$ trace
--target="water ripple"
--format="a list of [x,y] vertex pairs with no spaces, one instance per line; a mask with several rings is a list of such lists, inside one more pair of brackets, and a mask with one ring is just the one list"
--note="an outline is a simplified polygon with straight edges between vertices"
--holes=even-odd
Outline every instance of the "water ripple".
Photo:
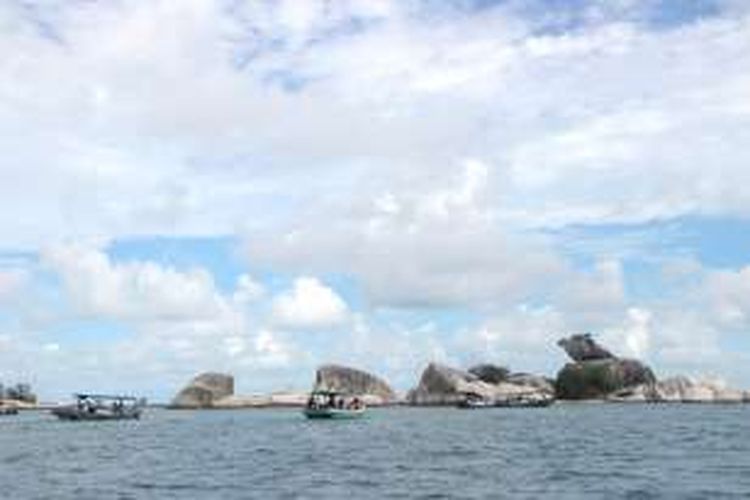
[[88,498],[152,499],[339,498],[552,498],[559,499],[600,498],[646,499],[663,498],[750,498],[750,440],[746,440],[750,419],[750,407],[559,405],[548,409],[466,412],[450,409],[387,409],[371,411],[366,419],[349,422],[310,422],[296,411],[280,410],[236,412],[149,412],[141,422],[61,423],[44,414],[29,413],[0,421],[0,476],[4,497],[73,499]]

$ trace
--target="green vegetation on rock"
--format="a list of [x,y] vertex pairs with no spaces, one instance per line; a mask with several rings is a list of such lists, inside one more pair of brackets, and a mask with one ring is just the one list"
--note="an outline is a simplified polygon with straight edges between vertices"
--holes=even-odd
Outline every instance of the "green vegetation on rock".
[[656,380],[650,369],[637,360],[621,359],[606,359],[575,363],[567,363],[558,374],[556,384],[556,392],[558,397],[562,399],[599,399],[628,387],[644,384],[653,384]]

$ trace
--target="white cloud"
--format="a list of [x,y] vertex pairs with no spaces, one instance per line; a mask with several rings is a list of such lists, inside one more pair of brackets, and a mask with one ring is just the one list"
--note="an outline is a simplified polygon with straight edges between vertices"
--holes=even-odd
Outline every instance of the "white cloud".
[[0,269],[0,303],[13,298],[16,293],[23,286],[27,279],[27,272],[21,269]]
[[549,286],[565,272],[565,263],[547,247],[543,239],[519,234],[496,217],[486,199],[487,182],[491,175],[491,167],[475,160],[466,160],[452,176],[427,187],[419,185],[399,192],[387,192],[359,204],[336,218],[323,221],[324,214],[311,214],[300,227],[293,227],[287,234],[252,239],[249,244],[250,261],[280,268],[311,272],[330,271],[351,273],[361,280],[369,299],[376,305],[425,306],[468,305],[484,306],[493,303],[511,303],[536,292],[541,284]]
[[286,366],[290,363],[294,356],[290,348],[278,339],[274,335],[270,330],[264,329],[259,332],[254,342],[254,347],[259,356],[260,362],[265,366]]
[[52,343],[47,343],[42,346],[42,349],[47,352],[54,353],[59,352],[61,348],[59,344],[58,343],[50,342]]
[[62,245],[48,248],[44,253],[44,262],[59,274],[73,305],[80,314],[103,318],[146,320],[173,320],[211,318],[218,316],[226,306],[223,298],[218,294],[211,274],[200,268],[183,271],[161,266],[152,262],[113,263],[104,251],[84,245]]
[[300,277],[295,280],[292,289],[276,297],[273,302],[272,309],[273,322],[281,328],[305,330],[306,329],[316,330],[340,326],[347,320],[348,308],[342,298],[337,295],[335,291],[320,282],[317,278],[309,277]]
[[256,302],[264,297],[266,293],[265,287],[258,281],[257,281],[247,274],[241,274],[237,280],[236,290],[233,295],[233,300],[238,303],[244,303],[244,304]]
[[650,345],[650,335],[651,337],[650,327],[651,315],[649,311],[635,308],[628,309],[628,315],[632,322],[631,328],[627,331],[626,344],[630,352],[631,356],[638,358],[644,357],[648,352]]
[[650,350],[652,342],[653,316],[652,312],[643,308],[633,307],[629,307],[624,318],[622,323],[614,328],[608,330],[603,333],[603,339],[612,350],[622,356],[640,359],[649,359],[651,354]]
[[[548,362],[556,358],[556,341],[571,327],[566,323],[570,320],[565,313],[548,306],[542,307],[519,306],[501,311],[488,317],[460,341],[463,350],[469,353],[474,362],[493,360],[502,364],[512,364],[514,369],[523,370],[538,369],[543,358]],[[522,366],[530,362],[532,366]]]
[[429,362],[435,361],[452,365],[460,365],[460,354],[447,343],[439,326],[432,322],[397,321],[363,313],[352,313],[351,332],[344,337],[333,332],[315,354],[327,362],[340,363],[361,368],[381,376],[398,390],[406,391],[416,384],[421,372]]
[[624,282],[624,274],[621,263],[613,258],[595,262],[593,269],[577,271],[569,270],[559,288],[553,291],[555,304],[575,319],[580,328],[587,328],[585,324],[600,325],[610,318],[618,316],[627,304],[627,295]]
[[744,267],[736,271],[722,270],[705,273],[706,298],[717,318],[726,326],[743,327],[750,326],[750,267]]
[[[476,158],[495,167],[486,197],[493,210],[518,223],[546,226],[585,222],[636,221],[694,213],[748,214],[750,200],[740,187],[746,179],[748,53],[747,12],[711,18],[673,30],[653,31],[631,19],[636,8],[597,8],[598,20],[561,33],[540,33],[538,20],[513,7],[489,9],[479,14],[445,8],[427,16],[420,6],[396,3],[237,3],[230,9],[215,1],[173,2],[159,1],[140,4],[48,3],[23,13],[14,3],[0,7],[5,36],[0,44],[0,143],[6,152],[0,173],[0,195],[29,219],[0,214],[0,246],[38,244],[48,239],[141,234],[226,234],[248,226],[251,230],[277,228],[279,219],[295,218],[320,205],[320,193],[336,193],[327,217],[360,198],[400,191],[403,184],[429,189],[430,182],[450,175],[457,158]],[[63,42],[39,34],[42,23]],[[250,220],[245,215],[256,208],[267,216]],[[436,208],[459,200],[434,200]],[[288,182],[303,175],[307,183]]]
[[[182,384],[197,372],[211,370],[226,370],[241,375],[263,370],[280,369],[304,357],[293,344],[262,326],[270,320],[264,304],[265,288],[246,274],[238,276],[235,289],[225,292],[218,290],[212,272],[202,268],[178,269],[144,260],[114,261],[100,246],[82,243],[50,247],[43,253],[44,272],[50,271],[60,278],[58,297],[64,304],[54,303],[58,315],[50,319],[52,325],[61,325],[61,333],[37,332],[14,344],[16,351],[23,348],[28,364],[54,353],[56,358],[45,358],[39,371],[47,384],[57,388],[61,382],[48,379],[51,373],[58,373],[80,385],[89,377],[98,378],[105,368],[109,377],[118,377],[141,385],[148,395],[152,392],[147,383],[148,376],[161,378],[159,391],[165,391],[164,383]],[[91,322],[100,331],[96,342],[69,341],[65,327],[71,316]],[[112,324],[127,334],[111,335]],[[321,296],[313,295],[314,304],[321,305]],[[86,359],[85,367],[75,361],[78,357]],[[324,294],[322,306],[330,306]],[[162,399],[169,396],[161,392],[157,396]]]

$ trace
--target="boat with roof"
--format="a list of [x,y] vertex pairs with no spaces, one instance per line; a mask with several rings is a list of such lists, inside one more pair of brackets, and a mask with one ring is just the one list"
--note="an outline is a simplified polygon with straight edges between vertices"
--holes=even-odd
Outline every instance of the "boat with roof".
[[52,414],[62,420],[75,421],[108,420],[118,420],[139,419],[145,404],[145,400],[130,396],[79,393],[74,395],[75,403],[59,406],[51,409]]
[[362,398],[358,396],[348,395],[328,390],[316,390],[311,393],[306,406],[303,411],[304,415],[310,419],[352,419],[362,417],[366,411],[366,406]]

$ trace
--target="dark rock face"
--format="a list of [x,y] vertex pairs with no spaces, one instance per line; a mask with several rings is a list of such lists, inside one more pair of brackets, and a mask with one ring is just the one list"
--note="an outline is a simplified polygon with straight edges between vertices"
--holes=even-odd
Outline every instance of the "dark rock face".
[[630,359],[599,359],[597,360],[566,364],[558,374],[555,386],[557,397],[561,399],[601,399],[606,398],[611,394],[627,388],[642,385],[649,385],[655,383],[656,379],[651,369],[639,361]]
[[542,376],[525,373],[512,373],[507,377],[506,382],[512,384],[530,387],[540,390],[540,391],[551,395],[555,395],[555,381]]
[[205,373],[197,376],[175,396],[170,406],[174,408],[212,408],[220,399],[225,398],[234,394],[234,380],[231,375],[218,373]]
[[493,384],[497,384],[507,380],[511,372],[506,368],[501,366],[490,364],[480,364],[469,368],[468,372],[471,374],[476,376],[479,380]]
[[621,359],[615,356],[609,351],[596,343],[590,334],[578,334],[562,339],[558,343],[566,352],[574,362],[566,364],[558,373],[555,385],[557,397],[563,399],[605,399],[616,393],[629,390],[639,386],[651,386],[656,382],[656,378],[649,367],[637,360],[629,359]]
[[577,362],[607,359],[615,359],[615,356],[595,342],[590,334],[578,334],[559,340],[557,344],[564,349],[570,358]]
[[324,365],[317,370],[314,389],[319,390],[331,390],[347,394],[364,395],[374,396],[380,398],[384,403],[391,402],[396,400],[396,394],[386,382],[376,376],[361,370],[337,365]]

